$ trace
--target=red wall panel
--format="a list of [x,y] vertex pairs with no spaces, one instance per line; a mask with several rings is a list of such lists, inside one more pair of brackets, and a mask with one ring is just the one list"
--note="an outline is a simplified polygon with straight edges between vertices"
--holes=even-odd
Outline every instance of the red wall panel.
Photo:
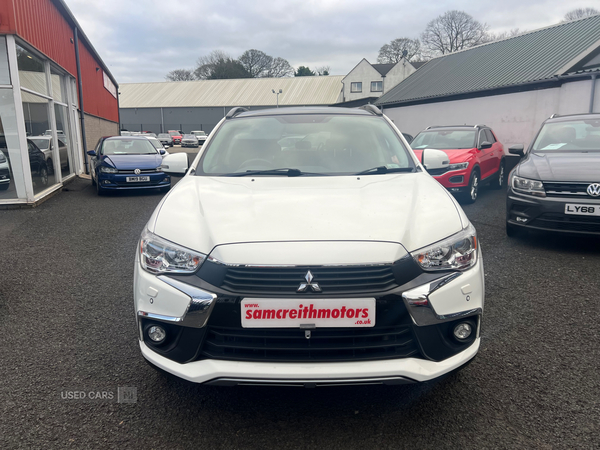
[[[75,51],[73,41],[73,31],[67,20],[50,0],[0,0],[0,33],[14,33],[52,60],[76,78],[77,74]],[[102,70],[96,71],[96,67],[102,68],[100,64],[85,45],[80,36],[79,45],[81,73],[82,79],[84,112],[117,122],[118,118],[118,103],[111,93],[104,88]]]

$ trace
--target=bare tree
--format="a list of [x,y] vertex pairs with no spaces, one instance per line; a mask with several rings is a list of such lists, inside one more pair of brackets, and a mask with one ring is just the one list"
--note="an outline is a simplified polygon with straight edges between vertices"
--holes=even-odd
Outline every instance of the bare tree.
[[279,57],[275,57],[272,62],[272,64],[265,77],[270,77],[274,78],[294,76],[295,71],[293,67],[289,63],[286,59]]
[[488,40],[491,41],[496,41],[509,38],[514,37],[527,32],[527,30],[521,30],[518,28],[514,28],[510,30],[496,34],[492,33],[488,33]]
[[328,76],[330,73],[330,66],[322,66],[315,68],[314,72],[319,76]]
[[588,17],[595,15],[600,14],[600,12],[594,8],[588,7],[586,8],[580,8],[574,9],[565,14],[563,21],[570,21]]
[[273,58],[260,50],[253,49],[245,51],[238,59],[243,66],[246,70],[253,78],[266,76],[273,64]]
[[224,62],[228,60],[232,60],[231,56],[225,52],[218,50],[213,50],[209,55],[198,58],[197,62],[197,66],[193,73],[197,79],[209,79],[212,72],[215,66]]
[[433,54],[446,54],[488,42],[488,25],[477,21],[470,15],[462,11],[453,10],[447,12],[433,20],[429,22],[425,30],[421,36],[421,40],[426,48]]
[[169,72],[164,78],[168,81],[191,81],[196,79],[192,70],[184,69],[177,69]]
[[393,39],[389,44],[385,44],[379,49],[379,54],[377,59],[378,63],[397,63],[404,57],[406,60],[411,61],[415,60],[421,56],[421,44],[418,39],[404,38]]

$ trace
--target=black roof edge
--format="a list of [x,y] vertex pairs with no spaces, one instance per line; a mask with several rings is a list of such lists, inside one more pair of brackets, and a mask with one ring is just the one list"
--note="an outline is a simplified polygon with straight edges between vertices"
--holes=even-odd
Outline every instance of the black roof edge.
[[414,99],[403,101],[376,103],[378,107],[390,108],[448,101],[474,98],[528,91],[532,90],[545,89],[562,86],[563,83],[579,81],[589,79],[593,73],[600,73],[600,69],[586,72],[557,76],[541,80],[530,81],[523,83],[508,86],[491,88],[492,89],[479,90],[441,96],[429,97]]
[[90,40],[84,32],[82,28],[77,21],[75,17],[68,7],[64,0],[51,0],[51,1],[68,21],[72,27],[76,27],[78,30],[78,36],[87,46],[92,54],[101,66],[103,70],[109,77],[117,89],[117,91],[119,86],[116,80],[100,56],[93,46]]
[[472,125],[464,124],[462,125],[447,125],[427,126],[426,130],[442,128],[468,128],[475,129],[486,128],[490,128],[486,125],[484,124],[480,124]]

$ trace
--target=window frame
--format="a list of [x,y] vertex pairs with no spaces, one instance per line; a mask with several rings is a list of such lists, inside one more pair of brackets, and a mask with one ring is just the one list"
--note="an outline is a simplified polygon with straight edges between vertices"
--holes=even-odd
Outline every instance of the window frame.
[[[351,82],[350,85],[350,92],[353,93],[362,93],[362,82]],[[356,91],[355,86],[359,87],[358,91],[357,89]]]
[[[373,92],[383,92],[383,81],[381,80],[377,81],[371,81],[371,87],[370,91]],[[373,89],[373,85],[375,84],[379,84],[381,85],[381,89]]]

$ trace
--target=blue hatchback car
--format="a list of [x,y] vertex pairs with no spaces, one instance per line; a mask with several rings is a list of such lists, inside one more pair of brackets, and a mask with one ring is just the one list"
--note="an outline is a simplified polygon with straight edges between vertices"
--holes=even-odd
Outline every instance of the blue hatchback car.
[[116,136],[114,137],[105,137],[100,139],[95,149],[87,152],[90,157],[90,168],[92,183],[96,188],[99,195],[109,191],[140,189],[159,189],[163,192],[167,192],[171,186],[171,177],[164,173],[161,167],[163,150],[159,152],[146,137],[128,136]]

